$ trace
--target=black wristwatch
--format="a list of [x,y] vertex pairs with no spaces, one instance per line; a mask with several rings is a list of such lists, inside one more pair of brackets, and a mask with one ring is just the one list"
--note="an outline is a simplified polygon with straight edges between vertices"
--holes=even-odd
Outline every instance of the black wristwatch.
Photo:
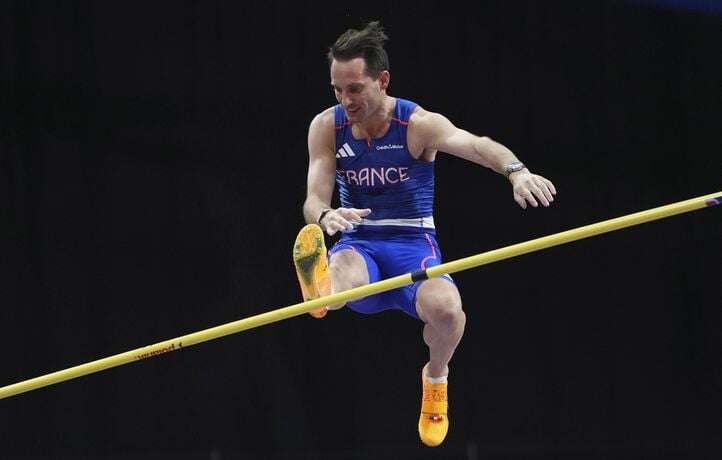
[[327,213],[333,210],[334,209],[328,208],[324,209],[323,209],[319,216],[317,220],[317,224],[321,225],[321,220],[324,218]]
[[520,171],[525,168],[525,165],[521,162],[517,161],[506,165],[505,167],[505,171],[507,178],[512,173]]

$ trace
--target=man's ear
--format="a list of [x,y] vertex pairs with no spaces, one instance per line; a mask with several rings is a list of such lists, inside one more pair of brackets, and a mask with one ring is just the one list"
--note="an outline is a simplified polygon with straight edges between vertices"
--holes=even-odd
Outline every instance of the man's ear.
[[385,70],[380,73],[378,78],[380,86],[380,89],[385,90],[389,87],[390,81],[390,75],[389,71]]

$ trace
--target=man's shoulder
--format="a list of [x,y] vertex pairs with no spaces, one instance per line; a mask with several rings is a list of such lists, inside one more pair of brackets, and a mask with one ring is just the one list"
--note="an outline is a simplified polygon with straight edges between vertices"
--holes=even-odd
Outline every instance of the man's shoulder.
[[410,142],[418,146],[423,146],[418,148],[423,150],[437,144],[438,138],[454,126],[442,114],[423,109],[422,107],[417,107],[409,119],[409,135]]
[[323,143],[332,146],[335,134],[335,108],[332,106],[317,114],[312,120],[309,126],[309,137],[322,140]]
[[409,126],[420,130],[424,130],[428,128],[433,125],[436,114],[427,110],[420,106],[416,106],[414,110],[409,117]]
[[410,120],[415,118],[416,119],[422,118],[428,115],[431,112],[429,112],[419,105],[416,105],[410,115]]
[[316,115],[311,122],[311,127],[319,129],[333,129],[335,124],[335,106],[331,106]]

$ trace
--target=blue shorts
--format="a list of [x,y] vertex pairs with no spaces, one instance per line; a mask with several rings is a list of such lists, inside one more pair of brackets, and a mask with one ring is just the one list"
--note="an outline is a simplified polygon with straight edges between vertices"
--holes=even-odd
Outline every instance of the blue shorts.
[[[364,235],[346,234],[329,250],[329,258],[341,250],[351,249],[363,257],[366,263],[370,283],[439,265],[442,261],[441,252],[433,234],[426,233],[391,235],[368,234]],[[391,309],[401,310],[413,317],[419,319],[416,309],[416,294],[422,280],[409,285],[346,303],[348,307],[359,313],[372,314]],[[450,275],[442,276],[452,282]]]

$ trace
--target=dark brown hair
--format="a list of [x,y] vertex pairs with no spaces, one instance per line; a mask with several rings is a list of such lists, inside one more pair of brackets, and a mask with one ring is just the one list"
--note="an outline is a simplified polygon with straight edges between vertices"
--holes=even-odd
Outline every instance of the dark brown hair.
[[386,70],[390,70],[388,56],[383,47],[384,43],[388,38],[383,29],[379,21],[374,21],[367,24],[362,30],[350,29],[343,33],[330,48],[327,56],[330,65],[334,59],[341,61],[348,61],[360,57],[364,59],[366,66],[366,74],[372,78],[377,79],[382,71]]

